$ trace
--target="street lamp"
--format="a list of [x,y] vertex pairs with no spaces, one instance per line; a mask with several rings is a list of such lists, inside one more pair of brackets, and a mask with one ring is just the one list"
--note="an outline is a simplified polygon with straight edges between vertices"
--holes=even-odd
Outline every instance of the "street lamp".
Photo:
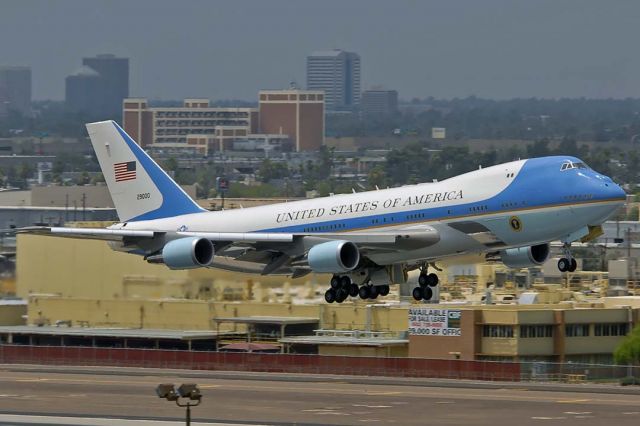
[[[177,406],[182,407],[186,407],[186,425],[190,426],[191,422],[191,414],[190,407],[197,406],[201,403],[202,395],[196,384],[181,384],[176,391],[174,384],[161,384],[156,387],[156,392],[159,398],[163,398],[169,401],[175,401]],[[180,403],[180,398],[186,399],[186,403]],[[195,401],[195,403],[191,403],[191,401]]]

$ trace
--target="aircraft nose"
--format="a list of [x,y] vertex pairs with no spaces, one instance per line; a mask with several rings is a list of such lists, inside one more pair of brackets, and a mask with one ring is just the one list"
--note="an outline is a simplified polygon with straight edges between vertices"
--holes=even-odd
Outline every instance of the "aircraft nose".
[[626,193],[624,189],[612,181],[612,182],[608,184],[608,186],[609,190],[614,198],[619,198],[625,200],[626,200]]

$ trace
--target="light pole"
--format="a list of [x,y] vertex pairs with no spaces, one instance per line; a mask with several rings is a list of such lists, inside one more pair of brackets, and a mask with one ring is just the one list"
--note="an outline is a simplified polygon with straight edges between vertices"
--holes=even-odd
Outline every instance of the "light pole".
[[[193,406],[198,406],[201,402],[202,396],[200,391],[196,384],[181,384],[176,391],[174,384],[161,384],[157,386],[156,391],[158,397],[167,399],[169,401],[175,401],[177,406],[182,407],[186,407],[186,425],[190,426],[191,422],[191,412],[190,408]],[[180,403],[180,398],[186,399],[186,402]],[[191,401],[195,401],[195,403],[191,403]]]

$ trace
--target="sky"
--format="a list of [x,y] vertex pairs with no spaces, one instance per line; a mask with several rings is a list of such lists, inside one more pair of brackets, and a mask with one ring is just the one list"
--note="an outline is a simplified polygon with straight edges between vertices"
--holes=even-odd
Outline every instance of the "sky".
[[64,99],[64,78],[79,68],[83,57],[107,52],[130,58],[130,96],[154,99],[179,99],[191,97],[256,101],[258,90],[287,88],[292,80],[304,89],[306,56],[316,50],[339,48],[361,54],[363,89],[378,86],[397,90],[401,98],[427,97],[446,98],[474,96],[497,99],[521,97],[557,98],[568,97],[607,98],[640,97],[640,1],[634,0],[387,0],[224,0],[0,0],[0,65],[31,65],[34,99]]

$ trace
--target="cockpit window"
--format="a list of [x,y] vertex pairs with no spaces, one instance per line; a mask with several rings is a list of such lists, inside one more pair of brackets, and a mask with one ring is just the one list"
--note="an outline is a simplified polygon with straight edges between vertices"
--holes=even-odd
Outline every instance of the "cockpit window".
[[561,171],[563,171],[571,169],[589,169],[589,168],[586,164],[582,162],[577,162],[567,161],[563,163],[561,167]]

